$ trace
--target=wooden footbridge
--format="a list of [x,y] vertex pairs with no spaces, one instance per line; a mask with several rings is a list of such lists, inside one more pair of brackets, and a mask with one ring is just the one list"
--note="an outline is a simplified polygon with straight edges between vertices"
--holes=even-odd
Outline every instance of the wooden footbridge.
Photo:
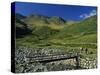
[[58,54],[54,53],[56,54],[45,54],[47,55],[39,54],[41,55],[37,54],[33,54],[32,56],[32,53],[30,57],[30,55],[25,57],[27,58],[27,59],[29,63],[35,62],[46,63],[58,61],[62,60],[75,59],[76,61],[76,68],[78,69],[80,65],[79,62],[80,58],[80,54],[78,53],[62,53]]

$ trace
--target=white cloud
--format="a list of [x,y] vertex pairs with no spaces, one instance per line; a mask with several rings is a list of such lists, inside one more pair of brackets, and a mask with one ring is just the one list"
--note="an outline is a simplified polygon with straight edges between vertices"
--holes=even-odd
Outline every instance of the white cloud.
[[88,18],[97,14],[96,10],[92,10],[91,12],[87,14],[88,13],[82,14],[78,17],[85,19]]

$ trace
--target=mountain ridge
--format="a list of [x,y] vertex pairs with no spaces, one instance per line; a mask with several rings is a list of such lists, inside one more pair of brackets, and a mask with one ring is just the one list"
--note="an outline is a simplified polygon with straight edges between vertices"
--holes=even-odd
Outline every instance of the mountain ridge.
[[[96,17],[97,15],[90,17],[79,22],[73,21],[75,22],[66,21],[64,20],[60,17],[49,17],[37,15],[30,15],[32,16],[28,16],[16,18],[16,22],[15,24],[17,29],[16,32],[18,32],[17,35],[18,37],[18,33],[20,36],[20,37],[16,39],[18,40],[17,43],[18,46],[23,46],[21,45],[30,46],[58,46],[56,47],[61,46],[66,46],[66,47],[70,46],[69,43],[74,45],[70,45],[72,46],[75,45],[75,41],[77,43],[79,43],[79,47],[81,42],[82,43],[94,43],[98,42],[95,40],[97,40],[96,35],[97,37],[97,17]],[[91,47],[91,44],[90,45],[89,47]],[[83,47],[85,46],[83,45],[82,45]],[[22,33],[19,32],[24,32]],[[76,46],[78,46],[77,44]],[[95,47],[94,45],[93,47]]]

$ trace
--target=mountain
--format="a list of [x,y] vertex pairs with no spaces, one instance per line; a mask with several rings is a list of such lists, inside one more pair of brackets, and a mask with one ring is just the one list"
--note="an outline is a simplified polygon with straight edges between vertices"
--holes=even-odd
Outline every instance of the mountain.
[[22,15],[17,13],[16,15],[15,13],[15,20],[16,32],[16,37],[20,37],[24,35],[32,33],[30,32],[32,31],[28,28],[27,24],[22,21],[20,21],[26,17]]
[[40,15],[34,14],[32,15],[27,16],[25,19],[22,20],[27,24],[30,25],[43,25],[48,24],[48,20],[47,22],[48,17]]
[[70,33],[75,34],[87,33],[91,32],[94,33],[92,32],[96,32],[97,28],[97,17],[95,16],[91,16],[93,17],[88,18],[77,23],[71,24],[73,25],[68,25],[67,27],[63,29],[63,32],[69,33],[72,34]]
[[15,18],[19,19],[23,19],[27,17],[18,13],[16,13],[15,16]]
[[28,16],[24,19],[23,20],[24,22],[29,25],[39,25],[37,26],[46,25],[53,25],[51,24],[56,25],[61,25],[65,23],[65,19],[64,21],[61,17],[49,17],[41,15],[35,14],[33,14]]
[[55,17],[57,16],[53,17],[52,17],[48,19],[49,23],[49,24],[58,25],[63,25],[66,21],[60,17]]
[[[61,42],[59,43],[63,43],[63,42],[68,44],[69,43],[73,43],[73,44],[77,43],[81,44],[79,43],[96,43],[97,41],[97,36],[96,38],[97,34],[97,16],[94,16],[90,17],[77,23],[70,25],[67,26],[67,24],[65,28],[64,26],[64,29],[59,32],[60,33],[55,36],[54,37],[52,41],[52,42],[56,41],[57,44],[58,43]],[[60,41],[58,42],[57,41]]]
[[[15,23],[16,27],[17,43],[16,41],[18,47],[19,46],[24,46],[35,47],[33,46],[38,47],[43,47],[41,46],[46,47],[48,46],[53,47],[59,47],[57,46],[63,47],[61,46],[66,47],[70,47],[68,46],[74,47],[78,47],[82,46],[83,47],[87,47],[88,44],[88,47],[95,47],[94,48],[97,46],[93,44],[95,44],[97,41],[97,15],[90,17],[79,22],[73,21],[66,21],[60,17],[49,17],[41,15],[35,14],[33,14],[28,16],[24,16],[20,14],[17,13],[16,15],[16,19]],[[93,45],[93,46],[91,46],[91,42]],[[85,42],[85,46],[84,44]]]

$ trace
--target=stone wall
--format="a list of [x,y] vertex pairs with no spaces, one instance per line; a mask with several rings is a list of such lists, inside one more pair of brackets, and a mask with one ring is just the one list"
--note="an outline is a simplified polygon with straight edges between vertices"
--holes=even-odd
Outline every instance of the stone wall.
[[86,59],[81,58],[80,61],[80,66],[86,69],[90,69],[97,68],[97,59],[93,59],[85,58]]

